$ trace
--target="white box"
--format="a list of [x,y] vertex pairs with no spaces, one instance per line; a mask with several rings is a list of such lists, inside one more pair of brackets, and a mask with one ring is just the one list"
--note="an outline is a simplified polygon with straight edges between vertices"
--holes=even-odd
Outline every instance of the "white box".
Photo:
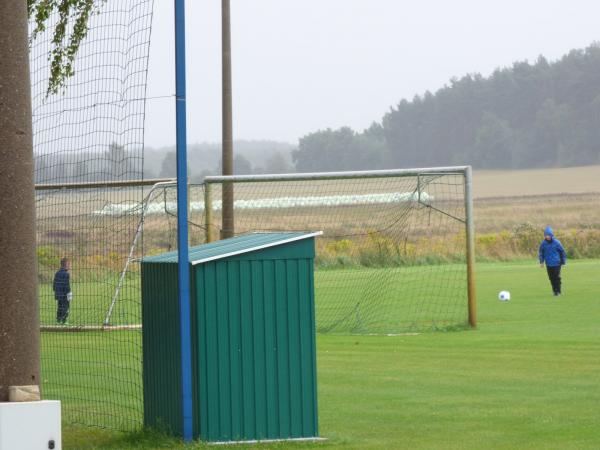
[[62,450],[61,431],[61,409],[59,401],[52,401],[44,400],[32,402],[0,402],[0,450],[42,450],[53,449]]

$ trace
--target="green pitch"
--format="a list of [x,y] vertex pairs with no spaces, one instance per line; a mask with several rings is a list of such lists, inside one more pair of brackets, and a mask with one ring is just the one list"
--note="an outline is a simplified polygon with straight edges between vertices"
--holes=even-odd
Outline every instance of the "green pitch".
[[[318,336],[318,374],[321,435],[330,439],[324,444],[292,444],[266,445],[258,448],[456,449],[600,449],[600,291],[598,287],[598,261],[571,262],[563,271],[564,297],[552,298],[546,273],[534,263],[478,264],[479,327],[477,331],[458,331],[399,336]],[[205,448],[200,444],[185,447],[176,440],[151,432],[123,433],[70,426],[64,430],[65,449],[111,448],[116,449],[153,448]],[[70,397],[79,399],[82,411],[87,399],[102,393],[75,392]],[[500,303],[495,296],[502,289],[511,290],[512,301]],[[111,370],[102,366],[99,352],[89,358],[97,361],[100,379]],[[45,333],[42,339],[69,339],[64,333]],[[98,339],[93,333],[78,333],[77,339]],[[115,405],[114,415],[120,415],[136,405],[126,405],[121,412]],[[113,362],[115,367],[128,364],[124,360]],[[51,367],[45,367],[44,376],[52,373]],[[111,402],[111,392],[105,392],[107,401]]]

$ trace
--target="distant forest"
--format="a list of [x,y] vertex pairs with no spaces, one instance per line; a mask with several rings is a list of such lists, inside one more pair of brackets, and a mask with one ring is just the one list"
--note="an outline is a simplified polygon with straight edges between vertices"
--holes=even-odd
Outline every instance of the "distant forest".
[[292,153],[296,171],[347,170],[472,164],[475,168],[496,169],[512,169],[554,167],[600,164],[600,44],[596,43],[583,50],[574,50],[555,62],[550,63],[541,56],[534,64],[526,62],[515,63],[509,68],[498,69],[488,77],[472,74],[456,79],[434,93],[428,92],[409,101],[403,100],[384,115],[383,120],[360,133],[346,127],[337,130],[327,129],[309,134],[300,139],[298,149]]
[[[103,152],[65,152],[36,155],[35,166],[35,183],[95,182],[104,181],[120,181],[129,179],[176,178],[176,166],[175,147],[145,148],[142,155],[142,148],[128,149],[112,141]],[[234,170],[236,174],[280,173],[294,172],[294,168],[291,159],[291,152],[295,147],[290,143],[263,140],[259,141],[238,140],[234,142]],[[206,175],[216,175],[221,173],[221,145],[214,143],[200,143],[188,145],[188,174],[192,182],[201,182]]]
[[[583,50],[574,50],[555,62],[550,63],[541,56],[534,64],[519,61],[508,68],[498,69],[488,77],[472,74],[456,79],[434,93],[429,92],[401,102],[366,130],[358,132],[349,128],[319,130],[300,138],[297,146],[287,143],[268,141],[235,141],[234,171],[239,174],[301,172],[437,166],[469,164],[480,169],[510,169],[560,167],[600,164],[600,44],[596,43]],[[141,149],[131,151],[116,143],[112,143],[101,153],[38,154],[36,158],[36,183],[117,180],[142,177]],[[221,145],[212,143],[191,144],[187,150],[191,181],[200,181],[208,174],[220,174]],[[175,177],[175,147],[156,148],[144,148],[143,178]]]

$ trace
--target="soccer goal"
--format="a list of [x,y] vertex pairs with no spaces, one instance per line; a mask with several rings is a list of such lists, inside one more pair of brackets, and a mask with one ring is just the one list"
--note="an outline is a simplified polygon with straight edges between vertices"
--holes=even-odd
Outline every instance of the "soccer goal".
[[213,177],[206,178],[204,190],[206,241],[217,240],[222,227],[222,190],[226,183],[234,187],[234,233],[287,230],[324,231],[317,243],[315,282],[317,331],[325,333],[393,334],[476,326],[476,304],[474,284],[474,254],[471,173],[470,166],[377,171]]
[[[189,233],[191,246],[213,241],[221,237],[222,187],[226,182],[234,186],[234,233],[289,230],[324,231],[317,243],[315,282],[318,332],[324,333],[393,334],[457,328],[476,325],[476,303],[474,286],[471,172],[469,166],[381,171],[220,177],[208,177],[204,184],[189,185]],[[177,199],[175,181],[156,183],[145,193],[143,202],[108,202],[91,214],[105,223],[116,223],[128,218],[136,223],[129,226],[129,246],[121,247],[121,271],[114,273],[111,292],[103,301],[104,327],[131,326],[131,317],[118,314],[139,291],[137,284],[139,255],[176,250]]]

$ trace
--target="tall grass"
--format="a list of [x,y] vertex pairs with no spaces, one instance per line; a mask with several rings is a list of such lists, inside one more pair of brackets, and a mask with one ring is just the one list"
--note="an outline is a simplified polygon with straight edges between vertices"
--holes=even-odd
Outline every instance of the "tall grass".
[[[400,242],[376,233],[370,233],[367,239],[354,240],[346,239],[323,242],[318,245],[316,264],[318,268],[367,267],[393,267],[427,265],[463,262],[465,258],[465,234],[459,233],[448,236],[426,236]],[[476,256],[478,261],[494,262],[513,261],[537,258],[538,249],[543,237],[539,228],[528,222],[517,225],[511,229],[492,233],[476,234]],[[600,258],[600,229],[581,229],[573,228],[561,231],[558,237],[565,248],[569,259],[581,259]]]
[[[476,253],[479,261],[509,261],[521,259],[537,259],[537,254],[542,238],[539,228],[529,223],[522,223],[510,230],[505,230],[495,233],[477,235],[476,242]],[[581,259],[600,258],[600,230],[596,229],[574,229],[562,230],[557,238],[561,241],[567,253],[567,257],[571,259]]]
[[[582,194],[570,194],[477,199],[475,205],[476,252],[478,261],[508,261],[528,259],[535,260],[545,225],[553,225],[570,259],[600,258],[600,211],[597,193]],[[318,269],[369,267],[395,267],[455,263],[465,260],[465,236],[459,223],[449,235],[447,230],[419,228],[419,223],[407,236],[399,237],[397,229],[390,229],[386,232],[366,231],[357,222],[352,220],[351,211],[343,211],[350,215],[339,221],[335,233],[343,237],[335,239],[318,239],[316,265]],[[71,257],[75,279],[100,282],[112,277],[123,269],[131,243],[126,239],[107,252],[101,244],[110,241],[112,235],[95,230],[87,232],[81,231],[76,242],[88,244],[89,248],[73,248],[61,236],[45,240],[37,249],[39,265],[38,275],[41,283],[50,282],[62,256]],[[173,250],[175,245],[174,219],[169,216],[167,222],[152,218],[145,224],[144,251],[147,255]],[[269,228],[279,229],[289,225],[289,217],[273,215]],[[204,235],[195,225],[190,228],[192,246],[203,242]],[[135,263],[129,269],[134,272],[138,269]],[[323,211],[324,217],[332,212]]]
[[[404,239],[393,238],[377,232],[370,232],[365,236],[332,240],[320,239],[317,243],[317,253],[315,264],[318,269],[370,267],[394,267],[432,265],[465,262],[465,236],[464,232],[447,235],[417,236],[408,236]],[[537,258],[538,248],[543,237],[540,228],[528,222],[522,222],[508,229],[485,233],[476,233],[476,256],[478,261],[487,262],[503,262]],[[600,258],[600,229],[592,228],[571,228],[560,230],[558,237],[565,248],[569,259],[581,259]],[[105,255],[91,255],[72,258],[74,267],[94,267],[95,271],[85,271],[80,274],[88,281],[103,281],[113,273],[119,273],[123,268],[126,256],[111,252]],[[37,249],[39,265],[38,275],[41,283],[49,282],[57,269],[60,260],[59,251],[50,245],[43,245]],[[129,271],[136,271],[138,266],[132,265]]]

